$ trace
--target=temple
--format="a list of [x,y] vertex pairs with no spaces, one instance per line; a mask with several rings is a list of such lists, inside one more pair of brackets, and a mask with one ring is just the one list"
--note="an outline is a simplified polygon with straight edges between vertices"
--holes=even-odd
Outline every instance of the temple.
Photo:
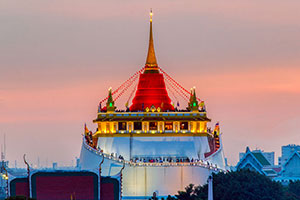
[[[107,97],[99,102],[97,117],[93,121],[97,126],[96,132],[91,132],[85,127],[84,135],[80,158],[80,167],[85,170],[92,170],[98,167],[102,161],[102,174],[106,176],[112,176],[124,168],[122,187],[122,195],[128,199],[148,199],[155,191],[159,197],[165,197],[170,194],[174,194],[179,190],[183,190],[185,186],[191,183],[198,184],[205,184],[211,171],[221,171],[225,169],[224,157],[219,124],[218,122],[213,129],[207,125],[212,120],[208,117],[204,102],[196,96],[196,89],[187,90],[177,82],[168,74],[158,66],[154,46],[152,19],[153,14],[151,10],[150,20],[149,46],[145,65],[119,87],[114,90],[109,89]],[[124,111],[117,108],[117,100],[125,93],[130,90]],[[174,94],[178,94],[185,104],[185,108],[180,108],[178,99]],[[168,94],[173,93],[173,100]],[[171,180],[169,184],[164,183]]]

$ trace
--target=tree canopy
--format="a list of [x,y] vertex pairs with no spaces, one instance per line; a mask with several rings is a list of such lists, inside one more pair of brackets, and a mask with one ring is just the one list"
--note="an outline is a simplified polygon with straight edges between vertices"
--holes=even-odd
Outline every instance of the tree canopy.
[[[241,170],[237,171],[224,173],[213,174],[213,192],[215,200],[295,200],[300,199],[300,181],[295,182],[291,182],[288,187],[284,187],[278,182],[273,181],[267,177],[256,172],[248,170]],[[194,186],[192,183],[185,188],[185,191],[178,191],[178,194],[175,195],[175,198],[179,200],[205,200],[209,197],[207,195],[208,189],[208,185],[206,184],[202,186]]]

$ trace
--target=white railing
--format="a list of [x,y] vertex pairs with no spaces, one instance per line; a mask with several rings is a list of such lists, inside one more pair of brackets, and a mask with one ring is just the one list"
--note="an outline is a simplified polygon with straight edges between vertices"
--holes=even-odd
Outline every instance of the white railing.
[[100,156],[103,156],[108,159],[113,160],[119,163],[124,163],[131,166],[143,166],[156,167],[160,166],[163,167],[182,166],[192,166],[205,168],[220,172],[225,171],[216,165],[209,164],[208,162],[202,161],[201,160],[192,162],[147,162],[139,162],[127,161],[100,151],[92,147],[87,144],[84,138],[83,139],[83,143],[85,148],[90,151]]

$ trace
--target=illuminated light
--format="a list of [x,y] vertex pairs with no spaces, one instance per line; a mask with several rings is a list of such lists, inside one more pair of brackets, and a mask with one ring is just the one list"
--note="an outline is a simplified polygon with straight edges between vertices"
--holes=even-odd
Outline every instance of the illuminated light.
[[152,19],[153,13],[151,8],[150,13],[150,22],[152,22]]
[[153,134],[156,132],[154,130],[150,132]]
[[111,103],[110,101],[109,106],[112,107],[112,102]]
[[137,134],[138,132],[138,134],[142,132],[140,131],[136,131]]
[[186,133],[186,131],[182,131],[182,133]]
[[196,102],[194,102],[193,104],[194,108],[196,106]]
[[157,111],[156,110],[155,106],[151,106],[151,111],[153,112]]

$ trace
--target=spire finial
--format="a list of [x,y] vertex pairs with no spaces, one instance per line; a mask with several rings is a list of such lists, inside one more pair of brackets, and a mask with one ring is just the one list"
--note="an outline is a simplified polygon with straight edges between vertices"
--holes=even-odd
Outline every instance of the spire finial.
[[152,19],[153,13],[151,8],[150,11],[150,29],[149,44],[148,53],[146,63],[146,69],[155,70],[157,70],[157,64],[154,48],[153,36],[152,29]]
[[195,91],[195,87],[191,88],[191,94],[189,104],[189,109],[192,111],[198,111],[198,106],[199,108],[198,102]]
[[114,101],[112,95],[112,89],[110,86],[109,91],[109,93],[107,99],[106,108],[107,106],[107,112],[111,112],[115,111],[116,106],[115,108],[114,103]]
[[150,22],[152,22],[152,15],[153,17],[152,7],[150,10]]

